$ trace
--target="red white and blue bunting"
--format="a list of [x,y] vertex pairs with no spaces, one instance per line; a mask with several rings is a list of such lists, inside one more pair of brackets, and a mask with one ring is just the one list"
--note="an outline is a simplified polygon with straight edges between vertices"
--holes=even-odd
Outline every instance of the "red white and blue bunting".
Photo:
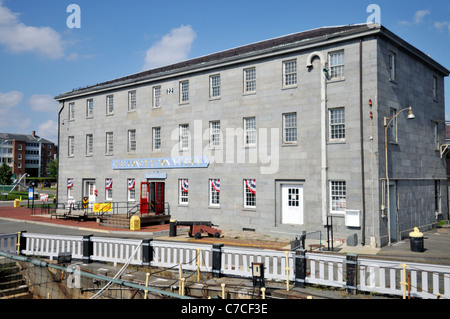
[[248,179],[246,180],[245,181],[248,189],[252,194],[256,194],[256,180],[254,179]]
[[188,179],[182,179],[181,181],[181,185],[183,192],[188,193],[188,189],[189,185]]
[[220,192],[220,179],[212,179],[211,182],[212,187],[218,192]]
[[105,187],[107,190],[111,189],[113,184],[113,180],[111,179],[106,179]]
[[73,186],[73,178],[69,178],[67,181],[67,188],[72,188]]
[[129,179],[128,182],[128,190],[130,190],[134,189],[135,185],[135,179]]

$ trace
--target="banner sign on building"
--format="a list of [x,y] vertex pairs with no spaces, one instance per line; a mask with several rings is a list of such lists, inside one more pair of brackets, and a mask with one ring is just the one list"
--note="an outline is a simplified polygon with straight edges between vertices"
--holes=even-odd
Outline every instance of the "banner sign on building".
[[112,203],[94,203],[93,206],[93,212],[108,212],[112,211]]
[[111,165],[113,170],[120,170],[143,169],[154,169],[163,168],[167,169],[184,168],[207,168],[209,165],[209,158],[206,156],[193,156],[191,157],[162,158],[146,159],[134,159],[112,160]]

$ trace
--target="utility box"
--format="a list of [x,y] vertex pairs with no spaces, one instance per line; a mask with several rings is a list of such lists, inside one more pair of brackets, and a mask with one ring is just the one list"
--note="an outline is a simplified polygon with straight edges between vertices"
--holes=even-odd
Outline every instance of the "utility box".
[[19,199],[15,199],[14,202],[14,206],[15,208],[20,207],[20,200]]
[[130,230],[135,231],[140,230],[141,228],[141,221],[139,217],[137,216],[132,216],[130,220]]

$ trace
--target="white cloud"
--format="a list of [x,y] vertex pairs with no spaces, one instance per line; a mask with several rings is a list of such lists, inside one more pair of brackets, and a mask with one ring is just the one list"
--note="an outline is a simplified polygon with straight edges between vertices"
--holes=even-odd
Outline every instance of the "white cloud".
[[5,93],[0,92],[0,131],[12,133],[17,132],[26,131],[30,127],[31,121],[27,116],[28,115],[22,113],[18,108],[23,99],[23,93],[18,91],[13,91]]
[[60,34],[51,28],[49,27],[38,27],[28,26],[18,20],[18,14],[11,12],[8,8],[4,7],[2,1],[0,1],[0,43],[13,52],[37,52],[51,59],[57,59],[64,56],[62,43]]
[[148,49],[146,53],[144,69],[146,70],[182,61],[187,59],[193,42],[196,37],[196,34],[190,25],[186,26],[182,25],[183,26],[171,30],[169,34],[164,35],[161,40]]
[[430,11],[428,10],[420,10],[415,13],[414,22],[416,24],[422,23],[424,19],[425,16],[430,15]]
[[56,144],[58,143],[57,139],[58,135],[58,125],[55,121],[51,120],[45,121],[47,122],[42,123],[38,126],[37,135],[49,140]]
[[6,93],[1,93],[0,91],[0,114],[3,114],[3,112],[8,112],[10,108],[12,108],[19,104],[22,101],[23,97],[23,93],[18,91],[13,91]]
[[57,112],[58,110],[58,102],[54,100],[52,96],[50,95],[40,95],[36,94],[31,96],[28,102],[29,106],[31,107],[33,111],[40,112]]
[[435,22],[434,24],[435,28],[439,30],[443,30],[447,29],[450,35],[450,21],[445,21],[443,22]]

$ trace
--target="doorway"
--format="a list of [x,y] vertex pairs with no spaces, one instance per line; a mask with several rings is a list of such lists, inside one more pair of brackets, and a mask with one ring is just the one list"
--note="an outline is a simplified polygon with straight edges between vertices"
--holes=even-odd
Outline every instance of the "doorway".
[[142,182],[141,185],[140,206],[140,210],[142,214],[155,213],[155,215],[160,215],[164,214],[165,210],[164,211],[165,203],[165,182]]
[[83,196],[88,198],[89,202],[89,208],[92,208],[94,203],[96,202],[97,191],[96,184],[95,180],[84,180],[83,183]]
[[291,224],[302,225],[304,216],[303,215],[303,185],[299,185],[281,184],[281,215],[283,224]]

